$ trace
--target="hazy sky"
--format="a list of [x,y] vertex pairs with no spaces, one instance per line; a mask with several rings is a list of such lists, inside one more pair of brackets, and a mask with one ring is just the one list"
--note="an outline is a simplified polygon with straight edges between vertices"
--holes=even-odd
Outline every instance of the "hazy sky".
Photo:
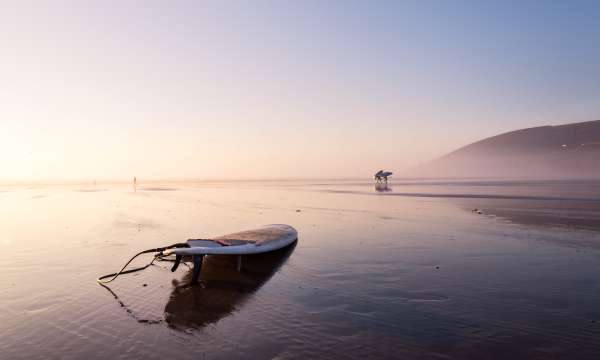
[[594,1],[430,1],[409,1],[237,1],[144,1],[0,2],[0,180],[138,178],[253,178],[369,176],[381,167],[401,173],[403,169],[479,139],[518,128],[600,119],[600,2]]

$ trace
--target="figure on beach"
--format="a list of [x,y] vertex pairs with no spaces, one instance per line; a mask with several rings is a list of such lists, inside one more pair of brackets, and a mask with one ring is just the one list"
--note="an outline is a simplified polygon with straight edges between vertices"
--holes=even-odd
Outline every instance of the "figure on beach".
[[133,184],[134,192],[137,192],[137,179],[134,175],[133,180]]
[[374,176],[375,180],[379,183],[383,182],[382,181],[386,183],[388,182],[388,177],[392,175],[393,173],[388,171],[380,170]]

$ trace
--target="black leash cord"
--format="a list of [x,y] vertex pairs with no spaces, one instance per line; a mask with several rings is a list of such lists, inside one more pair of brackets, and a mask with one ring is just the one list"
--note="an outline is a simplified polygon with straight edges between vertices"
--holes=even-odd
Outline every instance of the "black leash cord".
[[[152,265],[154,261],[158,258],[162,256],[162,252],[166,250],[174,248],[178,248],[189,247],[188,243],[178,243],[165,247],[155,248],[142,251],[133,256],[118,272],[102,276],[97,279],[97,283],[104,284],[109,283],[113,281],[122,274],[126,274],[134,272],[143,270]],[[141,255],[147,253],[159,253],[155,255],[150,263],[144,266],[127,270],[125,270],[128,265],[137,257]],[[111,278],[108,280],[103,280],[107,278]]]

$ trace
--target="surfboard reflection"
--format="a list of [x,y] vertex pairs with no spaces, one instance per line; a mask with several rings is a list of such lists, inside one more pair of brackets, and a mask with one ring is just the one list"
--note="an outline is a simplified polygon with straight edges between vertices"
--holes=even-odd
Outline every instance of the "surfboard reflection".
[[192,328],[200,328],[220,320],[235,311],[279,269],[292,253],[297,243],[297,241],[286,247],[269,253],[243,256],[242,270],[238,272],[236,266],[237,256],[206,256],[200,276],[200,284],[190,285],[192,270],[188,271],[180,281],[174,280],[172,292],[164,310],[164,317],[169,326],[176,329],[186,330]]

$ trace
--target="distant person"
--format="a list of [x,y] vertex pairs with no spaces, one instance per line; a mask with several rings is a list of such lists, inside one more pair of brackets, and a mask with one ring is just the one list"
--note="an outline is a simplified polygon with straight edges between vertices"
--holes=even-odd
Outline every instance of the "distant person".
[[388,171],[380,170],[374,176],[378,183],[379,182],[385,181],[387,184],[388,178],[388,177],[392,175],[393,173]]
[[137,192],[137,179],[134,175],[133,180],[133,184],[134,192]]

